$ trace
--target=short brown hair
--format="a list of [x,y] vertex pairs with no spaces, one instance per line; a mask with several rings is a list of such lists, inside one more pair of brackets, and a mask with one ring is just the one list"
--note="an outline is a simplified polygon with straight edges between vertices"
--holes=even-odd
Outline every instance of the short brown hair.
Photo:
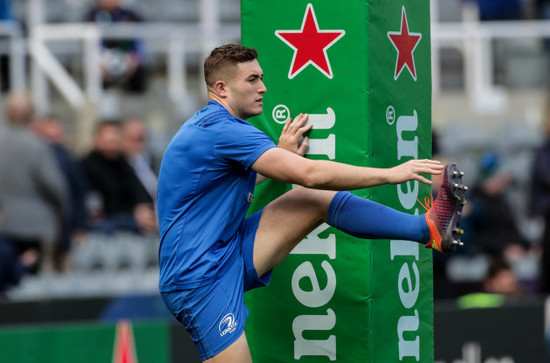
[[209,86],[213,86],[217,79],[219,72],[229,65],[234,65],[251,61],[258,58],[258,54],[255,49],[236,44],[227,44],[222,46],[215,48],[206,59],[204,65],[204,73],[206,84]]

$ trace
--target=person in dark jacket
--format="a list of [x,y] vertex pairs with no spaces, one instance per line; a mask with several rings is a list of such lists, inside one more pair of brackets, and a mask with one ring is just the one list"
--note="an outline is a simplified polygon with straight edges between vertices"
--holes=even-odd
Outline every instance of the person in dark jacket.
[[95,200],[97,209],[91,213],[91,227],[109,233],[122,229],[138,232],[153,232],[156,227],[156,220],[152,204],[152,200],[137,178],[131,167],[124,158],[121,147],[121,125],[117,122],[101,122],[96,130],[93,150],[82,160],[81,164],[87,179],[91,194]]
[[514,216],[513,209],[506,197],[506,193],[513,180],[513,175],[508,172],[501,170],[499,157],[495,152],[487,151],[482,156],[479,163],[479,178],[470,195],[470,213],[464,220],[469,229],[465,239],[477,250],[495,257],[501,257],[507,254],[507,250],[525,250],[529,248],[529,244],[521,234]]

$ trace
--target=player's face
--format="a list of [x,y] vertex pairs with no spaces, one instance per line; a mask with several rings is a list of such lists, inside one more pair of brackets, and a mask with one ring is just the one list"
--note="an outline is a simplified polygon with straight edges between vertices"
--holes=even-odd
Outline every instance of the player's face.
[[257,60],[244,63],[239,63],[236,67],[236,71],[233,77],[227,82],[228,90],[228,102],[234,116],[244,119],[258,115],[263,112],[263,95],[267,90],[262,80],[263,72]]

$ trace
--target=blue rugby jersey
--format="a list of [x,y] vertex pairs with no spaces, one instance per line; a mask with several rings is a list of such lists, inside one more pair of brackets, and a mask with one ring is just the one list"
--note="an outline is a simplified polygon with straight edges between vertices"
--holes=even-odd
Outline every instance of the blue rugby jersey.
[[206,285],[219,275],[230,262],[239,242],[236,232],[244,218],[252,199],[256,178],[256,174],[250,167],[264,151],[276,146],[269,136],[257,129],[249,123],[233,116],[222,105],[210,100],[208,105],[185,122],[169,144],[162,161],[158,186],[158,212],[161,243],[159,252],[160,274],[159,289],[163,292],[173,291]]

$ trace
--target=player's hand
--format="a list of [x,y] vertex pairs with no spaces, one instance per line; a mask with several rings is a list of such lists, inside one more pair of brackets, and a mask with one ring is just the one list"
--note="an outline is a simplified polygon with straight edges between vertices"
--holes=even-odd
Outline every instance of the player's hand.
[[416,180],[426,184],[432,184],[432,181],[419,174],[424,174],[437,175],[442,173],[444,169],[444,165],[442,165],[440,161],[424,159],[422,160],[411,160],[388,170],[388,184],[397,184],[412,180]]
[[312,129],[313,124],[305,125],[309,115],[301,113],[295,117],[294,121],[289,117],[286,121],[279,139],[278,146],[286,150],[302,156],[304,155],[309,145],[309,137],[303,137],[304,133]]

